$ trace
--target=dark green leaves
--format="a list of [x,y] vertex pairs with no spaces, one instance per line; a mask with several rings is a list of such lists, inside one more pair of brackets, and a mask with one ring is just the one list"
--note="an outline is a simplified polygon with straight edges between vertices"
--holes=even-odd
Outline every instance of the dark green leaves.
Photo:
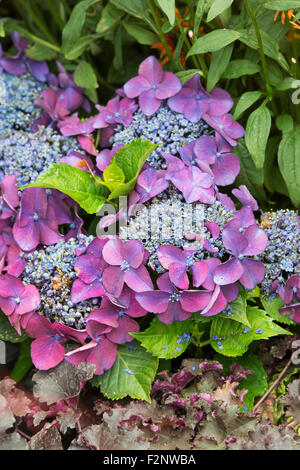
[[95,376],[92,381],[93,386],[100,386],[100,391],[107,397],[114,400],[121,399],[128,395],[132,398],[144,400],[150,402],[150,391],[158,366],[158,359],[154,357],[135,342],[128,345],[122,345],[118,346],[117,358],[112,368],[100,376]]
[[249,108],[261,97],[263,93],[260,91],[248,91],[250,92],[245,92],[239,99],[235,108],[233,116],[235,120],[239,119],[242,114]]
[[276,0],[274,1],[268,1],[263,5],[265,9],[275,10],[286,11],[292,9],[300,8],[300,0]]
[[168,18],[170,24],[173,25],[174,25],[175,21],[175,0],[157,0],[157,3],[162,11],[163,11]]
[[196,41],[188,52],[187,57],[197,54],[216,51],[222,48],[235,41],[240,37],[240,32],[228,29],[219,29],[210,32]]
[[256,73],[260,71],[260,66],[252,61],[244,59],[238,59],[230,62],[228,66],[223,74],[223,78],[230,79],[238,78],[244,75],[251,75]]
[[76,201],[87,213],[92,214],[97,213],[101,208],[105,202],[110,201],[116,198],[127,195],[134,187],[139,174],[150,153],[156,148],[156,144],[152,144],[148,141],[143,141],[139,139],[124,146],[114,157],[111,163],[104,171],[104,180],[94,176],[88,172],[64,163],[59,163],[55,164],[46,172],[38,177],[39,180],[25,187],[39,187],[56,189],[66,194]]
[[78,65],[75,70],[74,73],[74,79],[76,84],[84,88],[96,88],[98,87],[96,75],[91,65],[85,61],[82,60]]
[[6,315],[4,315],[1,311],[0,314],[0,340],[4,341],[8,341],[12,343],[16,343],[24,341],[27,337],[26,333],[20,336],[15,329],[10,323]]
[[289,195],[293,203],[297,208],[300,204],[300,187],[299,183],[300,179],[300,126],[298,125],[295,129],[284,134],[279,147],[278,156],[278,160],[280,171],[287,186]]
[[222,13],[225,9],[229,8],[233,2],[233,0],[214,0],[208,12],[207,18],[207,22],[208,22],[212,21],[215,17]]
[[207,91],[210,92],[214,87],[222,75],[225,71],[229,63],[231,56],[233,48],[233,44],[230,44],[225,47],[219,50],[212,53],[211,64],[208,72],[207,81]]
[[47,172],[39,176],[38,180],[36,182],[29,185],[26,187],[39,187],[56,189],[66,194],[76,201],[87,213],[92,214],[98,212],[106,200],[106,189],[94,179],[91,174],[83,170],[76,168],[64,163],[56,163]]
[[265,153],[267,142],[269,135],[271,127],[271,115],[269,110],[264,103],[261,106],[251,113],[248,119],[246,129],[245,138],[245,142],[248,149],[251,155],[255,165],[257,169],[263,168],[265,157]]
[[187,348],[189,344],[189,338],[184,334],[189,334],[193,326],[193,321],[190,319],[180,322],[174,322],[170,325],[166,325],[160,322],[158,318],[154,318],[149,328],[142,332],[136,333],[132,333],[132,336],[139,340],[145,349],[154,356],[166,359],[170,359],[181,355]]

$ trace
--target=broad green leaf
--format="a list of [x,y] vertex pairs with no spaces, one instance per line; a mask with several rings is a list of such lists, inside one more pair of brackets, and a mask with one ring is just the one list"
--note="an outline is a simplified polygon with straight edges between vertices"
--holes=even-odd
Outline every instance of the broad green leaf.
[[125,176],[123,171],[117,164],[114,158],[113,157],[112,161],[108,167],[104,170],[103,175],[104,182],[106,187],[111,191],[113,191],[123,184],[125,180]]
[[66,194],[76,201],[87,213],[92,214],[97,213],[106,201],[105,194],[106,196],[107,191],[101,184],[97,183],[90,173],[80,169],[64,163],[56,163],[47,171],[39,176],[37,181],[25,187],[41,187],[45,188],[56,189]]
[[188,70],[184,70],[176,73],[177,77],[179,78],[182,83],[184,83],[194,76],[196,74],[200,74],[201,76],[202,72],[200,70],[196,69],[192,69]]
[[31,59],[39,61],[50,60],[54,59],[56,56],[56,52],[51,49],[40,44],[35,43],[30,47],[26,49],[26,56]]
[[168,18],[170,24],[173,25],[174,25],[175,21],[175,0],[156,0],[158,5],[163,12]]
[[26,340],[21,343],[20,347],[19,356],[16,362],[10,375],[11,378],[17,382],[20,382],[31,368],[33,364],[32,362],[31,355],[31,346],[32,340],[31,338],[27,338]]
[[276,117],[276,126],[282,133],[286,133],[292,131],[293,131],[294,126],[294,122],[292,116],[287,114],[282,114]]
[[238,31],[227,29],[219,29],[210,32],[204,36],[197,39],[197,40],[193,45],[189,51],[186,57],[197,54],[216,51],[239,39],[240,35]]
[[273,1],[268,1],[263,5],[265,9],[276,10],[285,11],[293,9],[300,8],[300,0],[275,0]]
[[300,183],[299,185],[300,177],[300,126],[298,125],[294,130],[284,134],[280,143],[278,153],[278,162],[280,171],[287,186],[290,198],[297,208],[300,204]]
[[290,77],[285,77],[282,81],[276,88],[279,91],[285,91],[289,89],[295,88],[299,88],[300,86],[300,80],[295,80],[294,78]]
[[222,76],[223,78],[230,79],[238,78],[244,75],[251,75],[259,72],[261,67],[257,64],[249,60],[243,59],[238,59],[230,62],[228,66]]
[[130,334],[139,341],[140,341],[142,346],[150,353],[154,356],[166,359],[171,359],[180,355],[186,350],[189,344],[189,338],[181,337],[185,333],[189,334],[193,327],[193,321],[190,319],[180,322],[174,322],[170,325],[163,324],[156,316],[148,329],[142,332]]
[[246,185],[249,190],[254,197],[261,200],[265,200],[265,192],[263,187],[264,181],[264,171],[261,169],[258,170],[255,166],[248,150],[246,147],[243,139],[240,139],[237,145],[234,149],[234,153],[237,154],[240,160],[240,172],[237,177],[235,184],[238,186],[243,184]]
[[121,168],[125,176],[125,183],[117,187],[109,196],[109,201],[120,196],[126,195],[134,188],[139,174],[148,157],[157,146],[156,144],[153,144],[148,141],[142,141],[140,138],[126,145],[119,150],[113,159],[117,165]]
[[289,197],[288,191],[285,183],[279,170],[277,163],[277,158],[278,148],[280,141],[280,135],[270,137],[267,144],[266,152],[266,156],[264,164],[264,184],[270,193],[278,192],[285,195]]
[[263,93],[260,91],[248,91],[250,92],[245,92],[240,98],[236,105],[233,116],[234,120],[236,120],[240,118],[244,112],[245,111],[250,107],[261,97]]
[[229,63],[233,48],[233,44],[229,44],[229,45],[223,48],[218,51],[213,52],[207,78],[207,91],[210,92],[215,86],[226,69]]
[[219,15],[225,10],[230,7],[233,2],[233,0],[214,0],[208,12],[207,18],[207,22],[208,22],[212,21],[215,17]]
[[158,358],[155,358],[137,343],[133,342],[126,345],[119,345],[116,360],[112,368],[100,376],[95,376],[92,380],[92,385],[96,386],[100,386],[101,393],[108,398],[115,400],[123,398],[129,395],[131,398],[145,400],[151,403],[150,394],[151,387],[158,367]]
[[267,375],[262,363],[260,359],[253,353],[248,352],[237,359],[218,355],[214,358],[223,365],[224,372],[227,376],[231,373],[230,366],[237,363],[245,368],[253,371],[253,373],[247,375],[246,379],[241,380],[237,388],[238,389],[245,389],[249,391],[244,398],[244,403],[248,410],[252,409],[254,404],[254,400],[256,397],[260,397],[264,394],[268,387]]
[[92,66],[87,62],[82,60],[77,66],[74,72],[74,80],[77,85],[87,89],[97,88],[98,86],[96,75],[94,71]]
[[251,113],[248,119],[246,127],[245,138],[245,142],[248,149],[251,155],[255,165],[257,169],[262,169],[264,164],[266,147],[271,127],[271,115],[269,110],[263,103],[261,106]]
[[202,19],[207,7],[208,1],[206,0],[198,0],[197,3],[197,5],[195,13],[195,20],[193,33],[195,38],[197,38],[199,34],[199,29]]
[[[286,60],[279,50],[279,45],[270,35],[261,29],[260,33],[263,45],[264,52],[267,56],[272,58],[280,64],[284,70],[289,71],[289,66]],[[239,40],[243,43],[248,47],[258,50],[259,46],[255,30],[253,28],[249,30],[243,30],[239,31]]]
[[23,341],[27,338],[28,338],[26,334],[19,335],[15,329],[10,323],[7,316],[1,312],[0,313],[0,340],[5,341],[7,341],[13,343],[18,343]]
[[80,38],[82,29],[84,25],[86,17],[86,12],[88,8],[100,0],[83,0],[76,4],[76,5],[73,9],[68,21],[64,28],[62,32],[62,51],[66,54],[72,47],[76,41]]
[[232,308],[230,315],[220,314],[219,316],[232,319],[249,327],[251,327],[251,326],[247,317],[247,314],[246,309],[247,305],[246,294],[244,290],[240,289],[239,295],[237,299],[229,304]]
[[279,310],[285,305],[283,301],[280,297],[278,294],[274,298],[272,294],[269,298],[268,298],[261,295],[260,299],[264,309],[268,315],[274,319],[276,321],[288,325],[295,324],[293,320],[292,320],[286,316],[280,314]]
[[139,44],[146,45],[151,45],[156,42],[157,42],[158,38],[158,36],[151,31],[145,28],[144,24],[141,21],[140,23],[136,22],[128,21],[129,22],[122,21],[122,25],[130,36],[132,36]]
[[212,340],[211,343],[212,347],[218,352],[224,355],[233,357],[242,355],[246,352],[250,343],[255,340],[265,339],[282,334],[292,334],[282,328],[273,322],[272,318],[268,316],[265,312],[257,307],[253,307],[247,306],[247,316],[251,326],[250,328],[234,320],[222,317],[218,315],[213,319],[210,334]]
[[143,20],[146,24],[150,25],[153,30],[157,32],[156,27],[151,15],[148,7],[147,0],[111,0],[111,3],[118,8],[135,17]]
[[91,42],[98,39],[98,38],[102,37],[102,34],[98,33],[94,33],[96,34],[86,35],[81,37],[75,42],[72,45],[65,53],[65,55],[66,59],[70,60],[74,60],[78,58],[84,51],[86,49],[90,46]]
[[119,9],[111,3],[110,2],[105,5],[102,11],[101,17],[97,25],[96,30],[97,33],[105,33],[111,29],[113,29],[116,24],[120,18],[124,15],[124,12]]

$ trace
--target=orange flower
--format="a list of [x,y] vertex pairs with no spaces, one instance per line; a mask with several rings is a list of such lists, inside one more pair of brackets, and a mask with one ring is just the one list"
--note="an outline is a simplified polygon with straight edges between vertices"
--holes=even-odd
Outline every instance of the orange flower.
[[[292,25],[292,29],[294,30],[294,35],[295,39],[300,39],[300,35],[296,30],[300,29],[300,24],[298,20],[297,22],[291,21],[294,15],[294,10],[288,10],[287,13],[288,20],[291,25]],[[281,23],[284,24],[285,24],[286,16],[286,14],[283,10],[281,13]],[[286,35],[287,39],[290,41],[292,40],[290,32],[289,31]],[[276,21],[280,11],[276,11],[274,18],[274,21]]]
[[[285,24],[286,13],[283,10],[281,13],[281,23],[284,24]],[[293,14],[293,10],[288,10],[287,14],[289,21],[292,18]],[[276,21],[278,16],[280,12],[281,11],[276,11],[274,18],[274,22]]]

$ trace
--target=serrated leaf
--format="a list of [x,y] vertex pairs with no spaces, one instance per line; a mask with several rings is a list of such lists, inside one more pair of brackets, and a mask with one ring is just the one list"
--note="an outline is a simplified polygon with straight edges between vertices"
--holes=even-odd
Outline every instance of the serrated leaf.
[[111,200],[121,196],[126,195],[134,188],[139,174],[148,157],[158,145],[138,139],[126,145],[119,150],[112,160],[120,167],[124,174],[126,183],[119,186],[110,194],[108,199]]
[[80,38],[82,29],[84,25],[86,16],[86,12],[88,8],[100,0],[83,0],[76,4],[72,11],[68,21],[65,26],[62,32],[62,50],[66,55],[78,39]]
[[160,8],[165,14],[168,18],[170,24],[173,25],[174,25],[175,21],[175,0],[156,0]]
[[159,321],[159,320],[156,316],[148,329],[142,332],[130,334],[139,341],[140,341],[142,346],[150,353],[154,356],[165,359],[171,359],[180,355],[186,350],[189,344],[189,339],[186,340],[181,336],[185,333],[190,333],[193,326],[193,321],[190,319],[180,322],[174,322],[170,325],[167,325]]
[[25,334],[19,335],[15,329],[10,323],[6,315],[1,312],[0,313],[0,340],[5,341],[7,341],[13,343],[18,343],[24,341],[24,340],[29,337]]
[[85,61],[83,59],[77,66],[74,72],[74,80],[77,85],[82,87],[85,88],[91,88],[89,89],[97,88],[98,86],[96,75],[91,65]]
[[233,2],[233,0],[214,0],[208,12],[207,18],[207,22],[208,22],[212,21],[215,17],[219,15],[225,10],[230,7]]
[[233,357],[242,355],[246,352],[250,343],[255,340],[265,339],[282,334],[292,334],[273,322],[272,318],[268,316],[265,312],[257,307],[253,307],[247,306],[247,315],[251,328],[246,327],[242,324],[228,318],[223,318],[218,315],[213,320],[210,333],[212,347],[218,352],[224,355]]
[[134,342],[133,346],[127,347],[127,345],[119,345],[116,360],[112,368],[100,376],[95,376],[92,381],[92,385],[96,386],[100,386],[100,392],[108,398],[115,400],[123,398],[128,395],[132,398],[144,400],[151,402],[150,395],[151,386],[156,374],[158,366],[158,359],[151,355],[143,348],[139,344]]
[[283,323],[288,325],[295,324],[293,320],[292,320],[286,316],[280,314],[279,310],[284,307],[285,304],[278,294],[275,297],[271,296],[268,298],[261,296],[260,299],[264,309],[268,315],[278,322]]
[[290,198],[297,208],[300,204],[300,187],[299,183],[300,179],[300,126],[298,125],[294,130],[284,134],[279,146],[278,155],[278,162],[280,171],[287,186]]
[[240,32],[229,29],[219,29],[210,32],[204,36],[197,39],[197,40],[193,45],[189,51],[186,57],[197,54],[216,51],[217,51],[240,38]]
[[114,158],[113,158],[109,166],[104,169],[103,176],[104,182],[110,191],[113,191],[123,184],[125,180],[125,176],[123,171],[117,164]]
[[258,357],[252,353],[248,352],[244,355],[236,359],[218,355],[214,358],[223,365],[224,371],[226,375],[231,373],[230,366],[235,363],[239,364],[245,368],[253,371],[253,373],[247,375],[246,379],[241,380],[237,388],[238,389],[245,389],[249,391],[244,398],[244,404],[250,411],[253,407],[255,398],[260,397],[264,394],[268,387],[267,375],[265,371],[262,363]]
[[264,8],[272,10],[276,10],[285,11],[293,9],[300,8],[300,0],[276,0],[272,1],[269,1],[263,4]]
[[[240,290],[240,292],[238,298],[234,301],[229,304],[232,308],[230,319],[234,320],[245,325],[249,327],[251,327],[251,326],[247,317],[247,313],[246,309],[247,305],[246,295],[245,291]],[[229,318],[229,315],[220,314],[220,317]]]
[[238,59],[230,62],[228,66],[222,76],[223,78],[228,79],[233,79],[238,78],[244,75],[251,75],[259,72],[260,70],[260,66],[252,61],[244,59]]
[[56,163],[47,171],[38,177],[37,181],[25,187],[41,187],[45,188],[56,189],[66,194],[76,201],[87,213],[92,214],[97,213],[106,201],[105,195],[107,190],[101,185],[96,183],[95,179],[91,175],[91,174],[85,171],[64,163]]
[[207,78],[207,91],[210,92],[218,82],[223,73],[226,69],[229,63],[233,48],[233,44],[230,44],[218,51],[213,52]]
[[245,92],[240,98],[236,105],[233,116],[234,120],[235,120],[239,119],[244,112],[245,111],[250,107],[262,96],[262,92],[260,91],[252,91],[248,92]]
[[269,110],[263,103],[261,106],[251,113],[248,119],[246,127],[245,138],[245,142],[248,149],[251,155],[255,165],[257,169],[262,169],[264,164],[266,147],[271,127],[271,115]]

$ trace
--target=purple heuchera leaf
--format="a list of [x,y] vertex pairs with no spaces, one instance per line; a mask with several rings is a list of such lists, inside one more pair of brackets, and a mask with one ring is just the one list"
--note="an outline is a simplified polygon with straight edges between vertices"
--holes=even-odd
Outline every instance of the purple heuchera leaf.
[[29,188],[24,190],[21,199],[21,207],[13,227],[13,234],[16,241],[22,250],[27,251],[35,249],[39,243],[50,245],[58,242],[64,238],[58,231],[58,221],[56,213],[56,206],[47,200],[47,194],[45,190],[40,188]]
[[119,297],[123,289],[124,283],[136,292],[140,292],[153,289],[153,285],[151,279],[147,270],[143,264],[146,253],[142,243],[136,240],[133,240],[123,243],[119,237],[115,236],[106,243],[103,249],[103,258],[110,266],[106,268],[103,273],[103,284],[105,289],[116,297]]
[[185,290],[182,291],[177,289],[171,282],[169,278],[169,274],[165,273],[157,280],[157,284],[160,290],[137,293],[136,298],[142,307],[150,312],[157,313],[160,321],[166,324],[170,324],[176,321],[182,321],[188,318],[195,312],[204,309],[210,300],[211,294],[207,291]]
[[160,106],[161,100],[169,98],[173,96],[181,90],[181,81],[172,73],[168,72],[164,72],[158,60],[154,56],[150,56],[141,63],[139,67],[138,76],[131,79],[124,85],[124,89],[125,93],[128,98],[134,98],[138,97],[140,107],[145,115],[149,116],[155,113]]

